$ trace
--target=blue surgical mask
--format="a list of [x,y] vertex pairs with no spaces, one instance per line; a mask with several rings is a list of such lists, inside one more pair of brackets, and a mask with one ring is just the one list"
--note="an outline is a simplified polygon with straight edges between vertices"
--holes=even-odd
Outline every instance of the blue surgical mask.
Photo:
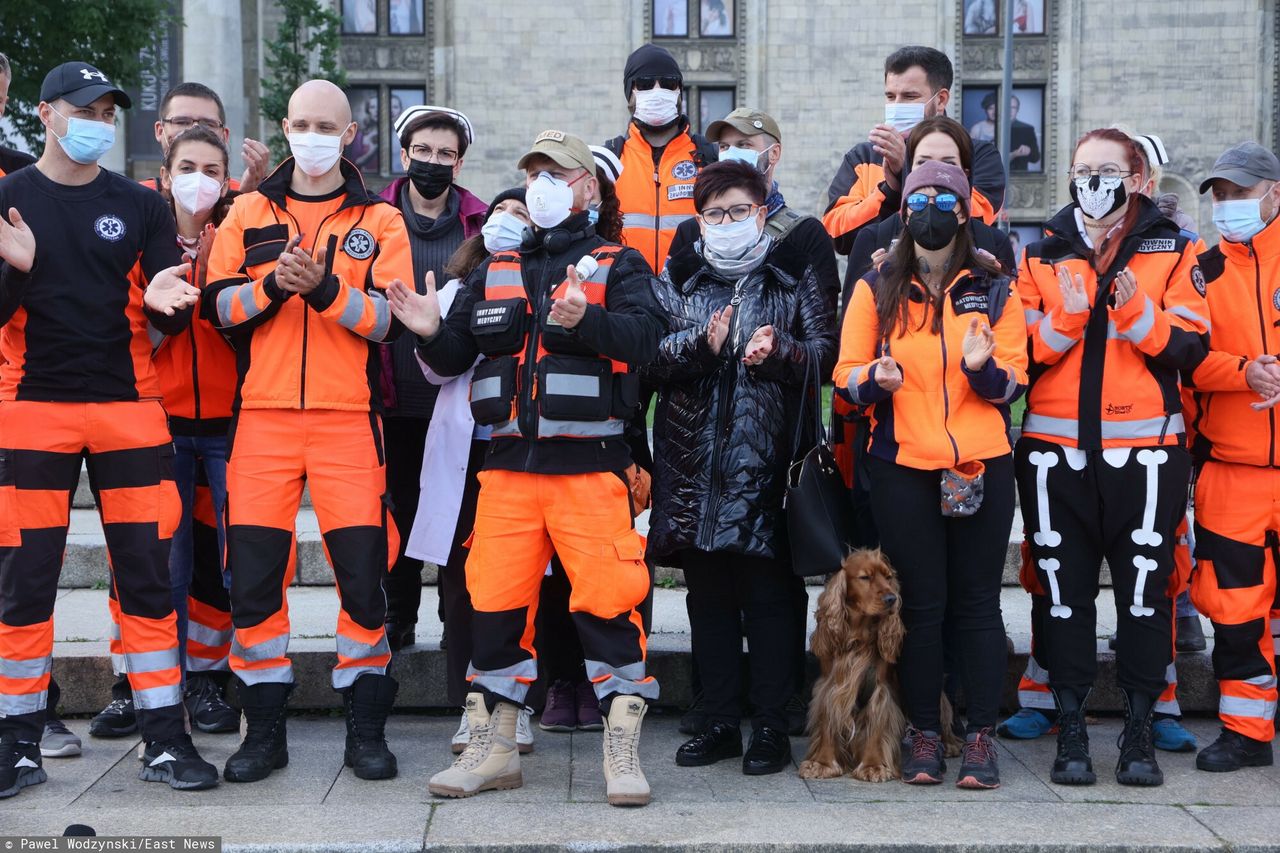
[[928,101],[911,103],[886,103],[884,123],[891,126],[901,134],[906,134],[926,117],[926,106],[933,100],[932,96]]
[[1213,223],[1223,237],[1230,242],[1241,243],[1249,241],[1266,227],[1266,223],[1261,219],[1260,208],[1261,197],[1214,202],[1212,206]]
[[503,251],[512,251],[517,249],[521,246],[523,237],[527,227],[523,221],[507,211],[496,211],[482,227],[482,234],[485,247],[491,254]]
[[599,221],[599,204],[593,202],[589,207],[587,213],[589,223],[593,226],[597,225]]
[[768,165],[767,152],[773,147],[772,145],[762,151],[757,151],[753,149],[735,146],[731,146],[720,153],[719,158],[720,162],[729,161],[739,161],[749,164],[763,174],[768,171]]
[[82,165],[94,164],[113,147],[115,139],[115,125],[76,117],[67,118],[54,109],[55,114],[67,119],[67,131],[64,136],[56,137],[60,145],[69,158]]

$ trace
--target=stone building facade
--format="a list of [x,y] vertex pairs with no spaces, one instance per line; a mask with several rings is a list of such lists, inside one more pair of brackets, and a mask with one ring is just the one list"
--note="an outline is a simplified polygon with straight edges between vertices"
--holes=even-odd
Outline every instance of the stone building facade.
[[[565,0],[552,4],[505,0],[333,0],[346,25],[340,54],[358,119],[363,119],[362,152],[371,183],[386,182],[398,167],[398,148],[389,131],[392,110],[416,100],[453,106],[470,115],[478,138],[467,156],[461,182],[485,198],[521,179],[513,164],[537,131],[550,127],[574,132],[595,143],[625,131],[628,117],[621,82],[626,55],[645,40],[660,41],[678,57],[686,73],[688,111],[699,129],[733,106],[752,105],[775,115],[783,131],[782,187],[791,205],[818,214],[825,204],[825,189],[844,153],[883,116],[882,62],[891,50],[908,42],[937,46],[952,57],[958,73],[949,114],[967,123],[981,112],[981,99],[1001,85],[1003,55],[1000,25],[984,27],[983,11],[1001,17],[1003,0]],[[1006,0],[1016,4],[1014,94],[1037,142],[1039,161],[1012,175],[1006,209],[1011,223],[1032,227],[1067,201],[1065,174],[1075,138],[1089,128],[1119,123],[1163,137],[1172,158],[1162,188],[1178,192],[1187,211],[1210,233],[1209,204],[1195,193],[1200,178],[1225,146],[1249,137],[1280,148],[1280,92],[1278,0]],[[244,108],[232,117],[254,136],[280,118],[260,116],[256,105],[265,39],[273,33],[280,15],[273,0],[239,0],[239,22],[234,21],[234,1],[184,0],[183,73],[225,91],[242,93]],[[197,16],[215,10],[222,33],[240,32],[238,63],[226,63],[227,35],[210,41]]]

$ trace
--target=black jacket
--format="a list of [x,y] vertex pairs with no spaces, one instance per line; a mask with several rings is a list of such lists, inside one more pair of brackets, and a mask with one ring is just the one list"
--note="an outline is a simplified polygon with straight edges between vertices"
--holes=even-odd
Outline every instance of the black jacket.
[[[576,329],[578,339],[601,356],[628,363],[633,370],[651,361],[665,327],[653,291],[654,278],[647,263],[637,250],[623,248],[612,265],[606,287],[606,308],[590,305]],[[633,461],[627,440],[622,437],[608,440],[503,438],[491,441],[484,468],[555,474],[569,474],[625,470]],[[459,376],[472,366],[480,352],[470,329],[473,304],[483,300],[489,258],[468,277],[435,336],[418,340],[418,353],[433,370],[444,376]],[[562,250],[550,253],[539,238],[534,246],[520,250],[525,291],[535,316],[543,316],[551,310],[551,293],[565,278],[566,268],[605,243],[588,223],[585,212],[574,215],[555,231],[571,231],[574,239]],[[520,388],[520,406],[527,406],[527,389]]]
[[[806,374],[816,360],[819,378],[829,377],[836,355],[835,321],[809,260],[785,241],[772,248],[763,265],[743,279],[728,338],[719,356],[711,351],[705,333],[711,314],[731,303],[735,285],[719,276],[690,246],[670,260],[658,286],[658,300],[669,316],[670,332],[660,343],[657,357],[641,374],[660,389],[654,422],[653,506],[648,539],[649,556],[669,555],[688,548],[782,558],[787,554],[783,508],[786,471],[792,460]],[[776,350],[762,365],[747,368],[742,361],[745,346],[758,326],[773,324]],[[813,439],[803,436],[800,447],[807,448]]]

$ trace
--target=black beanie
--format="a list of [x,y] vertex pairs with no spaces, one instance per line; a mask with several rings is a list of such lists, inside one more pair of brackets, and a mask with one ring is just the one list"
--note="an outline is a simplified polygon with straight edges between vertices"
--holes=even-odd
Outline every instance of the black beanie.
[[660,46],[650,43],[641,46],[628,57],[624,69],[624,97],[630,97],[634,80],[639,77],[672,77],[682,81],[683,77],[680,67],[670,52]]
[[492,201],[487,211],[485,219],[487,220],[492,217],[497,206],[506,200],[516,199],[525,204],[526,198],[526,187],[517,187],[501,191]]

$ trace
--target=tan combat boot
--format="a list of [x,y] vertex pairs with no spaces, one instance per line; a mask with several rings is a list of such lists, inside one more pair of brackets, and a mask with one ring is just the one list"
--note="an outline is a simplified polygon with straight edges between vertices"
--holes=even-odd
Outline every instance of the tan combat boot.
[[502,790],[518,788],[523,785],[516,736],[516,729],[519,706],[499,700],[492,714],[488,711],[483,694],[474,692],[467,695],[466,711],[471,737],[466,747],[449,768],[433,776],[429,783],[429,790],[433,795],[454,798],[465,798],[487,790]]
[[603,741],[604,771],[607,787],[607,802],[615,806],[645,806],[651,801],[650,787],[640,767],[638,746],[641,724],[647,710],[644,700],[635,696],[618,695],[613,699],[605,725]]

